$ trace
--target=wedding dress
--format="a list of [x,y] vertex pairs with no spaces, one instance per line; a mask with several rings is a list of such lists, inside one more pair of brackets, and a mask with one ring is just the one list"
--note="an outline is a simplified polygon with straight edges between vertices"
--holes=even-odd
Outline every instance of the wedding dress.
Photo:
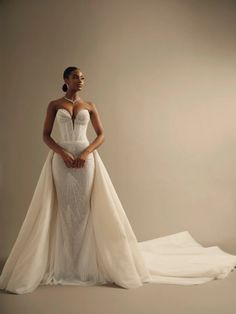
[[[40,285],[70,284],[79,285],[101,285],[107,283],[113,283],[124,288],[136,288],[141,286],[145,283],[163,283],[185,285],[201,284],[211,280],[225,278],[233,269],[236,265],[236,256],[225,252],[216,246],[204,247],[193,238],[188,231],[181,232],[145,241],[138,242],[106,169],[97,151],[90,152],[83,168],[68,168],[65,164],[60,155],[50,150],[45,161],[28,210],[14,245],[5,264],[0,277],[0,288],[17,294],[31,293]],[[60,132],[60,139],[58,143],[76,156],[89,145],[86,133],[90,118],[88,109],[80,109],[73,122],[70,112],[62,108],[57,111],[56,119]]]

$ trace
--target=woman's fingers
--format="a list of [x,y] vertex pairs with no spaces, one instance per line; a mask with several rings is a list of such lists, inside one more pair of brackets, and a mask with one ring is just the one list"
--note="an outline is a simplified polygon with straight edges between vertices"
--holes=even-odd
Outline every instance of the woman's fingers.
[[79,165],[79,161],[78,158],[76,158],[75,162],[75,166],[77,169]]
[[85,160],[78,158],[75,159],[69,158],[65,160],[65,163],[68,168],[80,168],[84,167],[85,161]]
[[83,160],[78,157],[77,160],[77,167],[79,168],[84,167],[85,160]]
[[69,168],[73,167],[72,166],[70,162],[66,162],[66,166]]
[[70,157],[66,159],[65,162],[66,166],[70,168],[72,168],[74,165],[74,159]]

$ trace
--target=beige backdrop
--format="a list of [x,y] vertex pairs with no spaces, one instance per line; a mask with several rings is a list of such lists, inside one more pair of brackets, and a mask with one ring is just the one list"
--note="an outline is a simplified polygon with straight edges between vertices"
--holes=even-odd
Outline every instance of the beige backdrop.
[[[7,256],[16,238],[30,202],[44,162],[49,149],[42,140],[42,130],[48,102],[64,95],[61,89],[63,82],[62,73],[67,66],[75,65],[81,68],[86,79],[82,97],[95,103],[100,114],[105,130],[106,142],[98,149],[139,241],[187,230],[205,246],[215,245],[236,254],[236,122],[235,91],[236,75],[235,4],[231,1],[71,1],[1,1],[3,30],[2,28],[1,115],[1,217],[0,221],[1,239],[1,259]],[[96,136],[90,122],[88,137],[91,141]],[[56,124],[53,133],[54,138],[59,137]]]

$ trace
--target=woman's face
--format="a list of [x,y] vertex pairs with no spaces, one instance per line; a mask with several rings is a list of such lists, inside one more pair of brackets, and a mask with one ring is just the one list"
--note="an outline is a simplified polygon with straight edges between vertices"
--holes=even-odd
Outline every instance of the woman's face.
[[84,85],[84,77],[82,72],[78,69],[76,70],[75,70],[70,74],[69,79],[65,79],[65,82],[69,85],[69,89],[74,90],[81,90]]

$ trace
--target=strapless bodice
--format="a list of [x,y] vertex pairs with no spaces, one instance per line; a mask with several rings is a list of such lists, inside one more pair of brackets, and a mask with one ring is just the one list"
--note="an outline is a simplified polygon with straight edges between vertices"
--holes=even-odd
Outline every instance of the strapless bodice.
[[90,115],[89,110],[84,108],[79,110],[76,115],[74,119],[72,119],[72,117],[70,113],[65,109],[61,108],[57,110],[56,119],[59,127],[60,135],[60,141],[66,142],[79,141],[88,141],[87,134],[87,130],[88,124],[90,120]]

